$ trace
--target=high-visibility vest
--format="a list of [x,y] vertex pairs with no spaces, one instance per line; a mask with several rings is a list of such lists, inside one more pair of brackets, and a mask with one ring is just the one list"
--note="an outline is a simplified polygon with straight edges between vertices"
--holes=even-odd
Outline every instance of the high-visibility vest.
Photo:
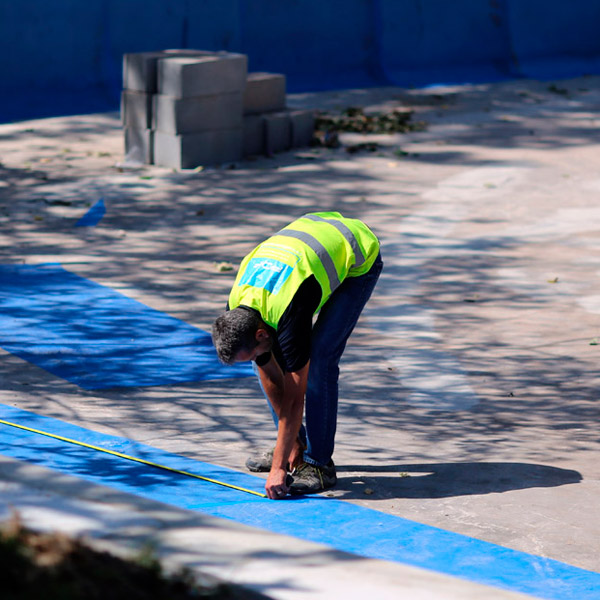
[[320,285],[322,293],[316,312],[320,309],[335,290],[346,278],[359,276],[369,271],[379,253],[379,243],[377,238],[363,222],[355,219],[345,218],[338,212],[320,212],[307,214],[296,220],[259,245],[243,259],[229,298],[230,310],[242,305],[258,310],[265,323],[276,329],[280,319],[303,281],[313,274]]

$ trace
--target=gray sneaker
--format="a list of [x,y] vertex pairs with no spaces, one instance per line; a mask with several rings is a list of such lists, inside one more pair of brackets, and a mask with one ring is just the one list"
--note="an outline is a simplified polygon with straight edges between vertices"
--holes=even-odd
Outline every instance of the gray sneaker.
[[322,467],[315,466],[308,463],[303,463],[293,471],[292,476],[293,480],[290,486],[290,494],[295,495],[314,493],[319,492],[332,487],[336,484],[337,480],[336,472],[334,463],[331,460],[328,466]]
[[245,463],[248,470],[254,472],[268,472],[271,470],[274,448],[269,449],[271,450],[264,450],[250,456]]

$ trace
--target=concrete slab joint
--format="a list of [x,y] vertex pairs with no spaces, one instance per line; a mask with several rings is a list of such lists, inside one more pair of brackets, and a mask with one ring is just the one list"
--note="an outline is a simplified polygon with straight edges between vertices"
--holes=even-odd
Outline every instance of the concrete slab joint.
[[121,111],[127,160],[179,169],[232,162],[254,155],[268,155],[309,144],[314,128],[314,120],[310,111],[286,111],[286,76],[278,73],[247,73],[247,55],[222,51],[216,52],[197,50],[163,50],[165,51],[125,54],[123,61],[123,85]]

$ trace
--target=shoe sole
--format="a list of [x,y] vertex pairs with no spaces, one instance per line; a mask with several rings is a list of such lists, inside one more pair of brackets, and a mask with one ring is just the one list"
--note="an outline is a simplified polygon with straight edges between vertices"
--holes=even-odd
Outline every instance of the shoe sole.
[[332,483],[324,486],[317,489],[305,488],[298,488],[293,487],[293,481],[289,488],[289,493],[292,495],[300,495],[320,493],[330,489],[334,487],[337,483],[337,479]]
[[268,472],[270,471],[270,467],[260,466],[254,466],[246,465],[247,470],[251,472]]

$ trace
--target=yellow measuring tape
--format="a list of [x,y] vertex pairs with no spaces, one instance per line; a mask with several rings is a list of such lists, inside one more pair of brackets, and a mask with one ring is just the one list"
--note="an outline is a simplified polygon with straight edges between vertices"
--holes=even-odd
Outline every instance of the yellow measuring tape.
[[102,452],[125,459],[178,474],[183,475],[236,490],[248,493],[259,497],[266,498],[266,494],[258,492],[214,479],[202,476],[186,471],[180,470],[115,451],[110,450],[97,446],[89,444],[65,437],[0,419],[0,424],[6,425],[30,432],[42,435],[65,442]]

